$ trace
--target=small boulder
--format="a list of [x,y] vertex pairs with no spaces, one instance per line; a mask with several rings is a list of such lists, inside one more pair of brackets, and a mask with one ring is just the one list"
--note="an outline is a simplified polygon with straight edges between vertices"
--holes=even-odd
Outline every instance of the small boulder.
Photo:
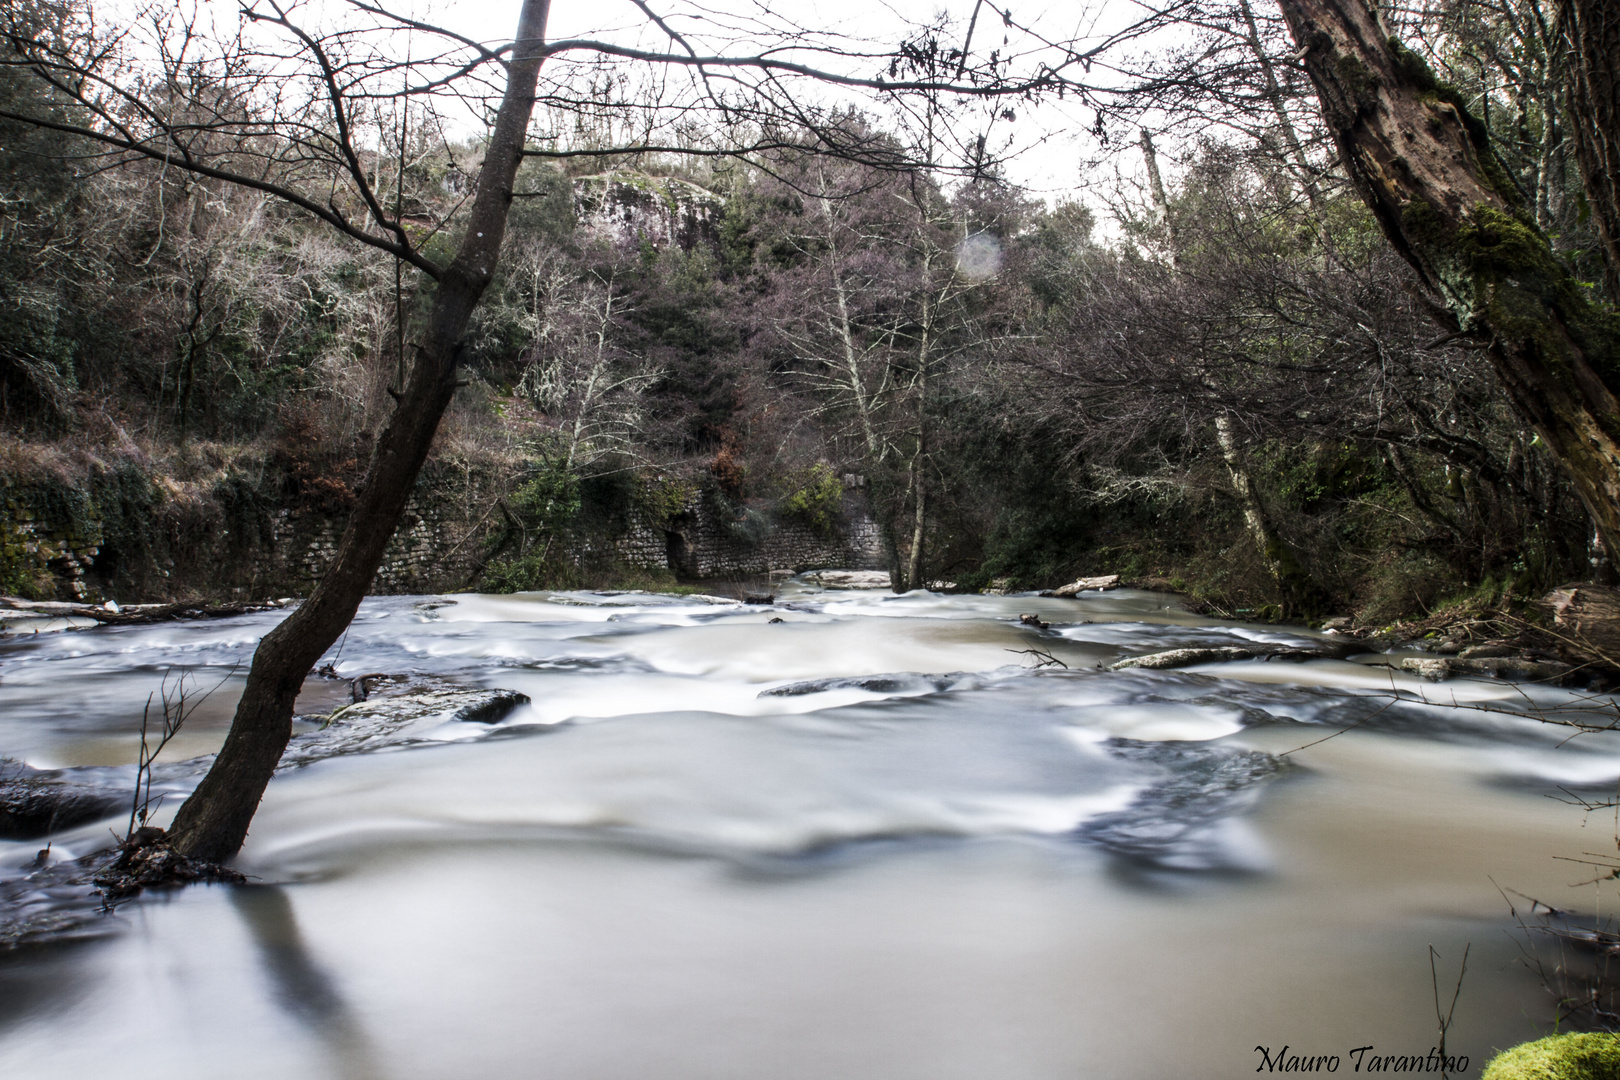
[[336,710],[319,729],[294,736],[281,760],[281,768],[297,767],[335,756],[425,741],[421,734],[444,723],[455,722],[494,724],[531,700],[526,695],[512,690],[441,689],[368,700]]
[[1475,658],[1462,657],[1451,662],[1455,670],[1472,674],[1488,675],[1496,678],[1533,681],[1557,681],[1572,670],[1571,665],[1557,662],[1539,661],[1525,656],[1509,656],[1505,657]]
[[1432,681],[1440,681],[1449,677],[1453,674],[1452,661],[1446,658],[1428,657],[1409,657],[1401,659],[1399,666],[1401,670]]

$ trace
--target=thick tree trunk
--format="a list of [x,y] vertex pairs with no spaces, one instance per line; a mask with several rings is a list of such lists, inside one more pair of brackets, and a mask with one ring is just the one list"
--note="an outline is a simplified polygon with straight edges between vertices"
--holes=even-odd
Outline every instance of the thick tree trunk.
[[337,553],[311,597],[264,638],[257,650],[227,739],[208,774],[179,810],[168,837],[183,855],[215,862],[238,852],[259,802],[290,737],[294,702],[312,665],[348,625],[369,586],[401,516],[454,388],[459,343],[470,317],[495,269],[534,100],[549,0],[524,0],[503,98],[478,179],[478,190],[457,256],[439,281],[425,337],[395,412],[382,432]]
[[1564,0],[1559,16],[1567,50],[1568,68],[1564,82],[1566,105],[1572,120],[1572,132],[1588,201],[1599,232],[1606,263],[1606,282],[1611,300],[1620,304],[1620,9],[1610,0]]
[[1564,466],[1611,551],[1620,539],[1620,327],[1613,315],[1594,303],[1554,255],[1518,188],[1492,152],[1485,128],[1468,113],[1461,95],[1439,83],[1424,62],[1388,35],[1365,0],[1277,0],[1296,40],[1350,178],[1391,242],[1441,298],[1451,326],[1483,347],[1514,408]]

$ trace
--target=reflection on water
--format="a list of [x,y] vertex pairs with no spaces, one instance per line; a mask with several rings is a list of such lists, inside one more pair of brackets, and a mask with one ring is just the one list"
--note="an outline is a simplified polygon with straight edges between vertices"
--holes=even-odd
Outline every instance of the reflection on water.
[[[1102,670],[1123,655],[1192,645],[1307,644],[1312,635],[1191,617],[1155,594],[1120,592],[1075,600],[831,592],[788,583],[773,609],[702,598],[588,594],[374,599],[328,658],[342,675],[397,671],[525,692],[534,702],[495,726],[450,724],[438,744],[322,761],[273,782],[239,863],[256,883],[152,896],[120,910],[121,931],[94,945],[35,951],[0,964],[0,1076],[78,1077],[118,1064],[131,1077],[974,1078],[1235,1076],[1254,1072],[1257,1043],[1335,1054],[1365,1044],[1421,1053],[1434,1043],[1427,947],[1474,953],[1449,1045],[1476,1056],[1535,1034],[1551,1004],[1515,959],[1497,883],[1590,907],[1552,856],[1593,849],[1578,817],[1543,796],[1561,785],[1612,784],[1620,769],[1620,739],[1577,739],[1510,711],[1567,704],[1568,692],[1482,682],[1427,684],[1353,660],[1212,665],[1187,671]],[[244,661],[280,612],[214,622],[48,635],[0,643],[0,754],[113,779],[128,774],[141,702],[170,668],[216,680]],[[182,755],[216,748],[240,685],[229,681],[197,717]],[[0,876],[21,875],[39,845],[0,843]],[[101,843],[105,822],[52,838],[65,856]],[[304,708],[330,708],[342,684],[312,684]],[[1032,670],[1017,651],[1034,645],[1069,666]],[[1044,633],[1017,624],[1032,610],[1054,625]]]

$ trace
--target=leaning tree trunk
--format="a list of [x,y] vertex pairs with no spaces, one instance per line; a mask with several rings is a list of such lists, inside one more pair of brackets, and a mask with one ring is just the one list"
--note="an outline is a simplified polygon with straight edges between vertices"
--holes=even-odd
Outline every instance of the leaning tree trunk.
[[426,457],[440,419],[454,392],[459,344],[470,316],[495,270],[534,99],[550,0],[524,0],[514,47],[507,68],[507,84],[478,178],[477,193],[457,256],[439,280],[424,339],[394,413],[383,429],[334,559],[311,597],[263,639],[257,650],[229,734],[210,771],[179,810],[169,834],[170,843],[186,856],[218,862],[239,851],[256,808],[290,737],[294,702],[312,665],[348,626],[372,581]]
[[1449,326],[1484,349],[1515,410],[1563,465],[1611,551],[1620,536],[1620,322],[1591,298],[1554,255],[1518,189],[1489,146],[1486,128],[1468,113],[1463,97],[1438,81],[1424,62],[1388,35],[1367,0],[1278,0],[1319,97],[1325,121],[1333,133],[1346,171],[1390,241],[1441,299]]

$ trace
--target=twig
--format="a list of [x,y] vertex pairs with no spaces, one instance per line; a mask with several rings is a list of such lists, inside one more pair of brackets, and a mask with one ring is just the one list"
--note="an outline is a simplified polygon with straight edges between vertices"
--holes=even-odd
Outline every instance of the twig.
[[1003,650],[1023,655],[1030,655],[1036,659],[1035,668],[1038,669],[1055,665],[1068,670],[1068,665],[1048,652],[1035,648],[1026,649],[1009,649]]
[[1466,971],[1468,957],[1472,942],[1465,944],[1465,950],[1452,1000],[1443,1016],[1440,1010],[1437,973],[1435,962],[1438,955],[1432,944],[1428,947],[1431,967],[1431,980],[1434,991],[1434,998],[1439,1034],[1438,1053],[1442,1063],[1442,1077],[1449,1076],[1444,1067],[1446,1059],[1446,1037],[1453,1019],[1462,984]]

